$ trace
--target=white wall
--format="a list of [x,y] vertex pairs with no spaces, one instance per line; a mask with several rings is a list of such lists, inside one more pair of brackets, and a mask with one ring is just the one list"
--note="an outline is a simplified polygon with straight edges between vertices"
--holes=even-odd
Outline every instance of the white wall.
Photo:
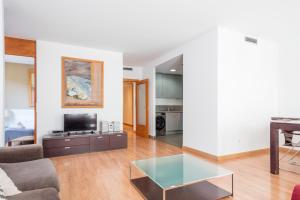
[[4,73],[5,75],[4,70],[4,19],[3,17],[4,15],[3,0],[0,0],[0,147],[3,146],[4,146]]
[[141,67],[123,66],[125,67],[132,68],[132,71],[126,70],[123,71],[123,75],[124,79],[137,79],[139,80],[143,78],[143,68]]
[[149,135],[154,136],[156,135],[155,120],[155,81],[155,67],[145,67],[143,70],[143,79],[148,79],[149,81],[148,95],[149,95],[148,107],[149,115]]
[[[132,66],[123,66],[126,67],[132,68],[132,71],[123,70],[123,78],[126,79],[135,79],[139,80],[143,79],[143,69],[142,67]],[[136,128],[136,85],[137,84],[133,83],[133,97],[134,95],[133,102],[133,129],[135,132]]]
[[204,151],[205,152],[213,154],[217,154],[218,149],[217,148],[218,143],[217,134],[217,28],[202,35],[198,38],[186,44],[163,55],[152,62],[144,69],[144,74],[147,69],[147,77],[150,77],[150,102],[152,110],[150,112],[150,125],[152,125],[152,133],[155,133],[155,107],[156,103],[155,94],[155,67],[160,64],[165,62],[179,55],[183,54],[183,106],[184,119],[183,120],[183,145]]
[[[293,117],[300,118],[300,94],[299,90],[300,80],[299,76],[300,72],[300,59],[299,55],[300,39],[296,40],[288,38],[284,38],[286,39],[280,43],[279,54],[279,66],[278,97],[279,95],[278,102],[279,106],[278,107],[278,112],[277,116],[284,117]],[[284,138],[282,135],[280,138],[280,144],[282,145],[284,142]]]
[[29,102],[29,69],[33,69],[35,67],[32,65],[21,64],[11,63],[7,63],[6,61],[5,66],[5,109],[31,109],[34,107],[30,107]]
[[287,37],[286,40],[280,44],[279,59],[280,64],[279,69],[279,116],[286,117],[296,117],[300,118],[300,94],[299,90],[300,80],[299,76],[300,72],[300,58],[299,54],[300,50],[300,40],[289,40]]
[[257,45],[251,44],[244,41],[245,34],[231,31],[223,28],[219,28],[218,41],[218,137],[219,145],[218,155],[223,155],[265,148],[269,147],[269,124],[271,116],[275,116],[277,112],[278,87],[277,83],[278,59],[278,47],[274,43],[259,38]]
[[[244,42],[245,35],[240,33],[234,32],[224,28],[218,28],[200,36],[196,39],[156,59],[148,65],[148,71],[147,75],[152,82],[151,87],[155,78],[152,70],[155,66],[183,53],[183,112],[184,116],[183,129],[183,145],[216,155],[222,155],[264,148],[269,146],[269,127],[270,117],[276,115],[278,110],[278,77],[278,49],[277,45],[269,41],[259,39],[259,43],[257,46]],[[150,104],[155,105],[155,87],[151,89]],[[155,127],[155,118],[152,114],[156,112],[153,105],[151,113],[152,132]]]
[[[69,45],[38,40],[37,43],[37,130],[38,142],[41,142],[42,136],[49,133],[49,131],[63,128],[63,113],[98,113],[98,120],[120,121],[123,125],[123,117],[122,113],[123,107],[123,57],[122,53],[101,50]],[[104,61],[104,109],[63,109],[61,106],[61,57],[63,56]]]

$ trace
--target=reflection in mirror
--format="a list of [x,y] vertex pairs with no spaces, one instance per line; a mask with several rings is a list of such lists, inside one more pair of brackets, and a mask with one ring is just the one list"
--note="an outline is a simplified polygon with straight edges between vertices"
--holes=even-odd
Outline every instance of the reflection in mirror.
[[6,55],[5,70],[5,105],[4,103],[5,114],[4,112],[5,117],[4,121],[5,127],[5,146],[14,146],[21,145],[30,144],[34,143],[34,132],[35,122],[34,117],[35,83],[34,58],[30,58],[26,57]]

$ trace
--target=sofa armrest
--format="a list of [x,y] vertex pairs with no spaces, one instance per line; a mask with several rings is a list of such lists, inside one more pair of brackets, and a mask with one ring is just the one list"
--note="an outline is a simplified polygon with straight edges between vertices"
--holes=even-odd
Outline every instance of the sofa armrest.
[[8,147],[0,148],[0,163],[11,163],[22,162],[40,159],[43,158],[43,149],[41,145],[34,144],[32,145],[24,145],[13,147]]

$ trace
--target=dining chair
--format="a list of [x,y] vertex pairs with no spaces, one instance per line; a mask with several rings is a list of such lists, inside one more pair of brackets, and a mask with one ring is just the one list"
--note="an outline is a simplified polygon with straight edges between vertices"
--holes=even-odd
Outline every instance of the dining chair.
[[[284,136],[284,138],[285,142],[284,142],[283,146],[287,147],[287,150],[281,158],[278,159],[281,160],[292,153],[292,156],[288,159],[288,163],[292,165],[297,165],[297,162],[293,159],[299,154],[300,150],[300,149],[295,149],[300,147],[300,132],[296,131],[291,131],[281,130],[281,132]],[[300,119],[300,118],[296,118],[278,117],[271,117],[271,121],[292,121],[296,120],[299,121]]]
[[[300,147],[300,133],[298,132],[282,131],[282,133],[284,136],[285,143],[282,145],[289,148],[287,150],[284,154],[280,159],[281,160],[291,153],[292,153],[291,157],[288,159],[288,163],[292,165],[299,165],[295,160],[294,162],[295,157],[299,154],[300,150],[295,148],[297,148]],[[297,134],[295,133],[299,133],[299,135]]]

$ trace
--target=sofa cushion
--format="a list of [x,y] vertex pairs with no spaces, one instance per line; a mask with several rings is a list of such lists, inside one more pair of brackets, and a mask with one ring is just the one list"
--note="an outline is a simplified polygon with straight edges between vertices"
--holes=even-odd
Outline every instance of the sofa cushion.
[[42,145],[34,144],[30,145],[22,145],[10,147],[0,147],[0,163],[13,163],[30,161],[40,159],[44,158],[43,157],[43,149]]
[[0,177],[1,183],[0,181],[0,186],[3,191],[5,195],[6,196],[10,196],[15,195],[21,193],[15,185],[11,179],[1,167],[0,169]]
[[57,190],[53,188],[44,188],[42,189],[32,190],[23,192],[17,195],[13,196],[7,197],[7,200],[59,200],[59,198]]
[[8,200],[6,198],[3,190],[1,184],[0,185],[0,200]]
[[12,180],[15,184],[19,190],[24,191],[39,189],[48,187],[52,187],[59,191],[59,186],[55,169],[52,163],[49,159],[41,159],[37,160],[17,163],[0,163],[0,168],[2,168]]

